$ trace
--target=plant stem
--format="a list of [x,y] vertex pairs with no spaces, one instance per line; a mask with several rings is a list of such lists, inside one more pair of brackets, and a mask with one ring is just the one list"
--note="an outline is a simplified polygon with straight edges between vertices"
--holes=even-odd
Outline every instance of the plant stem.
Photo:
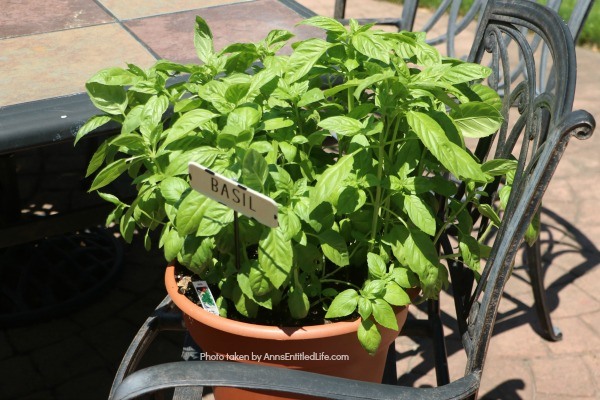
[[466,200],[462,202],[460,207],[444,221],[444,223],[435,236],[432,243],[436,244],[439,239],[444,231],[451,225],[458,215],[472,200],[475,196],[475,193],[471,192],[468,196]]
[[336,283],[342,285],[348,286],[353,288],[357,290],[360,290],[360,287],[349,282],[335,279],[323,279],[322,278],[321,283]]
[[[379,216],[381,204],[382,189],[381,184],[381,180],[383,176],[383,166],[385,155],[385,151],[384,140],[387,135],[387,130],[383,128],[379,135],[378,163],[377,176],[378,184],[376,188],[376,193],[371,228],[371,239],[369,247],[369,251],[373,250],[376,237],[377,237],[378,229]],[[386,126],[384,121],[384,127]]]

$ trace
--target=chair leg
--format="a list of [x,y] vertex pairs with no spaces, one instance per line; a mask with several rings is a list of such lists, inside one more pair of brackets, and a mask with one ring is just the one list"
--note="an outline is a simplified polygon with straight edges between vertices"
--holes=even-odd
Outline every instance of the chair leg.
[[397,376],[396,359],[396,355],[395,342],[392,342],[389,347],[388,350],[385,367],[382,379],[383,384],[393,385],[397,385]]
[[540,243],[538,239],[533,246],[526,246],[526,256],[531,284],[534,296],[535,306],[538,317],[542,330],[542,336],[548,340],[553,341],[560,341],[562,338],[562,333],[559,328],[553,325],[548,307],[546,301],[545,290],[543,282],[543,275]]
[[337,0],[335,1],[334,10],[334,15],[333,17],[337,19],[343,19],[345,18],[346,0]]
[[450,383],[449,370],[448,365],[446,345],[445,341],[443,325],[441,321],[441,314],[439,300],[428,300],[428,316],[432,331],[432,336],[437,384],[440,386]]

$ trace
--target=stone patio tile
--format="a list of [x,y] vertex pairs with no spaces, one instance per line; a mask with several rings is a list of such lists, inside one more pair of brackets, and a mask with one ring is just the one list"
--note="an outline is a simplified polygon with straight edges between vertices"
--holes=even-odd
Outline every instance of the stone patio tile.
[[10,345],[5,332],[0,331],[0,359],[11,357],[14,353],[13,347]]
[[109,371],[97,370],[96,371],[85,374],[61,385],[56,388],[56,397],[62,399],[80,399],[84,398],[87,400],[98,399],[98,400],[106,398],[109,393],[99,393],[94,389],[101,385],[104,387],[110,387],[114,378],[114,376]]
[[90,27],[30,36],[7,39],[2,41],[2,70],[11,72],[0,75],[0,106],[81,92],[85,89],[85,82],[100,69],[111,66],[126,67],[127,62],[137,63],[147,67],[153,64],[154,59],[148,51],[122,28],[115,24]]
[[[308,26],[293,27],[302,19],[298,17],[283,19],[282,16],[287,16],[286,7],[277,1],[270,0],[270,12],[266,14],[257,11],[257,4],[251,2],[238,4],[228,7],[215,7],[131,21],[124,23],[128,28],[162,58],[183,63],[199,63],[193,43],[195,20],[197,14],[206,20],[213,34],[214,46],[217,51],[234,42],[254,42],[264,39],[269,32],[274,29],[287,29],[297,34],[297,38],[317,36],[322,31]],[[253,26],[252,31],[248,32],[247,26]]]
[[105,360],[111,362],[115,362],[115,366],[119,362],[125,353],[133,337],[130,332],[136,330],[129,324],[116,318],[112,318],[106,320],[94,327],[81,332],[81,337]]
[[593,377],[596,389],[598,395],[600,395],[600,354],[597,352],[593,352],[583,357],[585,363],[591,372]]
[[62,340],[66,337],[76,333],[81,327],[71,321],[66,321],[62,319],[48,321],[12,329],[8,333],[9,340],[18,352],[24,352],[44,347]]
[[600,266],[596,265],[586,272],[581,276],[575,280],[575,285],[586,293],[590,295],[600,303],[600,292],[598,289],[598,282],[600,282]]
[[32,353],[32,357],[36,367],[41,373],[45,382],[49,385],[58,385],[64,383],[84,374],[95,370],[103,366],[103,362],[98,352],[80,338],[76,336],[72,336],[54,345],[46,347]]
[[596,393],[592,377],[589,370],[585,364],[581,362],[580,358],[565,356],[566,357],[543,358],[536,358],[531,361],[532,370],[535,378],[534,382],[537,394],[545,394],[557,396],[562,395],[567,395],[573,398],[577,396],[584,397],[593,397]]
[[530,322],[531,318],[521,316],[505,323],[497,323],[494,330],[494,334],[491,340],[487,357],[487,363],[490,365],[499,360],[512,359],[517,360],[529,357],[545,357],[548,353],[547,342],[531,327]]
[[93,1],[85,0],[22,0],[2,2],[2,11],[0,15],[0,39],[40,33],[44,33],[112,22],[115,20]]
[[53,395],[51,390],[42,390],[44,391],[35,392],[18,398],[18,400],[33,400],[48,399],[52,399]]
[[76,312],[71,315],[70,318],[85,327],[93,327],[106,320],[111,318],[129,304],[135,300],[134,296],[126,291],[119,288],[115,288],[108,293],[103,297],[94,302],[84,309]]
[[529,383],[533,380],[532,371],[525,360],[505,359],[497,359],[486,361],[479,394],[481,400],[491,399],[514,400],[531,400],[536,399],[535,391],[535,387]]
[[241,2],[250,0],[171,0],[167,1],[161,0],[129,0],[125,1],[119,0],[100,0],[101,3],[120,20],[124,20],[151,16],[178,12],[201,8],[218,6],[221,5]]
[[600,338],[600,311],[598,312],[583,315],[580,317],[590,328],[596,332],[596,336],[597,334]]
[[594,312],[600,310],[600,303],[590,295],[582,290],[575,284],[567,285],[561,288],[559,294],[558,292],[559,300],[558,307],[554,310],[553,315],[554,318],[561,318],[581,315],[582,314]]
[[[31,388],[38,388],[43,387],[43,380],[40,374],[31,361],[29,357],[21,356],[14,357],[0,360],[0,370],[2,374],[0,389],[0,398],[5,399],[14,399],[19,398],[31,392]],[[27,377],[26,382],[22,377]]]
[[563,334],[563,339],[559,342],[548,344],[552,353],[565,355],[572,354],[583,354],[597,351],[600,347],[600,336],[579,318],[566,318],[554,319],[554,324],[559,327]]

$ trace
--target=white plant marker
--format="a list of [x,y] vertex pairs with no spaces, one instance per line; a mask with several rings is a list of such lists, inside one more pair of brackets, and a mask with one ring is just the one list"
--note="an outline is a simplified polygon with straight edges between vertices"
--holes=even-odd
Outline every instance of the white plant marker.
[[192,161],[188,165],[192,188],[209,198],[219,202],[244,215],[250,217],[267,226],[274,228],[279,226],[277,217],[278,207],[276,202],[269,197],[261,193],[246,187],[222,175],[218,174],[203,166]]

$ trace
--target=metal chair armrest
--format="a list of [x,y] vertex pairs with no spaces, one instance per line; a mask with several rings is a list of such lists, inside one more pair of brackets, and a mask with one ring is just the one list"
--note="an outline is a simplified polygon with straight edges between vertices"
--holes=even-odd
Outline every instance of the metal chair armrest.
[[220,386],[282,392],[314,396],[321,398],[345,400],[350,399],[392,399],[399,400],[432,399],[469,399],[474,397],[478,389],[480,380],[478,374],[470,374],[447,385],[434,388],[417,388],[377,384],[270,366],[232,362],[212,361],[190,361],[167,363],[154,366],[138,371],[125,378],[109,399],[114,400],[127,400],[170,388],[197,386]]

